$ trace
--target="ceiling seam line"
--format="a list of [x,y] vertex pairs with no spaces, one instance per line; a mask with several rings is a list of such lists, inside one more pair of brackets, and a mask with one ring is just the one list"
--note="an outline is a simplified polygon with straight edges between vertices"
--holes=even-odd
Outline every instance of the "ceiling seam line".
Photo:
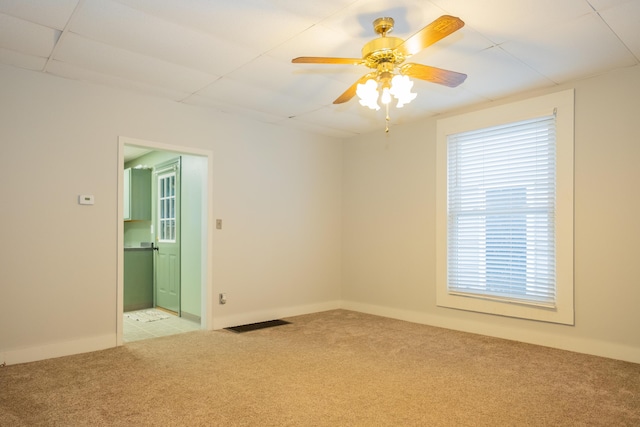
[[607,22],[602,16],[598,10],[594,10],[594,12],[602,23],[603,23],[616,38],[627,51],[629,53],[636,59],[636,62],[640,62],[640,58],[636,56],[634,52],[627,45],[616,32]]
[[84,0],[79,0],[69,18],[49,55],[45,64],[42,71],[46,73],[50,63],[54,60],[54,57],[61,43],[65,36],[69,33],[71,25],[77,15],[78,12],[84,3]]

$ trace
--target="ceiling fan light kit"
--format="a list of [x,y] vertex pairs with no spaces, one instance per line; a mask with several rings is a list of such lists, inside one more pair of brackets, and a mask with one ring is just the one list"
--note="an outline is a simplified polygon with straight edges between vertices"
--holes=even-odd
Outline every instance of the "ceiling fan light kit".
[[378,82],[373,79],[369,79],[363,84],[357,84],[356,94],[360,99],[360,104],[374,110],[379,110],[378,97],[383,104],[388,105],[392,100],[392,95],[397,101],[396,107],[401,108],[406,104],[416,98],[417,94],[411,92],[413,83],[407,76],[396,74],[391,79],[387,78],[383,80],[382,86],[382,94],[380,95],[378,91]]
[[464,22],[458,18],[444,14],[406,40],[386,35],[393,30],[394,20],[389,17],[378,18],[373,23],[374,31],[381,36],[367,43],[362,47],[362,58],[306,57],[293,58],[292,63],[343,64],[364,65],[374,70],[359,79],[332,103],[337,104],[347,102],[357,94],[360,104],[374,110],[379,110],[378,98],[386,108],[386,133],[389,129],[389,120],[388,107],[394,97],[397,101],[396,107],[399,108],[415,99],[417,94],[411,92],[414,83],[408,78],[411,77],[455,88],[467,78],[465,74],[415,63],[403,63],[410,56],[446,37],[464,26]]

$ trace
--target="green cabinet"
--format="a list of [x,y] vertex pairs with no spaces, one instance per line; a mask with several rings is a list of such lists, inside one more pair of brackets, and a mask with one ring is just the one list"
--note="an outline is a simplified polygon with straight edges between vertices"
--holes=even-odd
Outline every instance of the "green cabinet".
[[124,284],[123,307],[125,312],[153,307],[153,250],[150,248],[125,248],[124,253]]
[[128,168],[124,170],[124,204],[123,215],[125,221],[144,220],[151,221],[151,170],[147,169],[138,169]]

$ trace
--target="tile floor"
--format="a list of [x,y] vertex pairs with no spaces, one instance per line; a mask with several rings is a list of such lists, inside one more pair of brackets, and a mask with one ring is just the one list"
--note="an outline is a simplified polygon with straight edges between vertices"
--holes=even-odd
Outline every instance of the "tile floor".
[[[172,335],[201,329],[200,324],[196,322],[173,315],[169,314],[169,318],[146,322],[142,322],[130,319],[127,314],[132,312],[124,313],[123,332],[123,340],[125,343],[164,336]],[[148,309],[140,311],[147,311]]]

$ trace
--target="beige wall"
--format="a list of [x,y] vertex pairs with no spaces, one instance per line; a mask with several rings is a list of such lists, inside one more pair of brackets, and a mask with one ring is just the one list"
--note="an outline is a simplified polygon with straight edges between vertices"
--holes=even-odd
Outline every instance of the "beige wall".
[[391,129],[389,136],[379,132],[347,141],[344,148],[343,213],[343,268],[342,291],[344,307],[434,325],[633,361],[640,362],[640,271],[638,239],[640,232],[638,187],[640,183],[640,67],[633,67],[553,89],[555,91],[575,87],[575,327],[488,315],[435,307],[435,119]]
[[[435,118],[393,128],[388,136],[381,129],[344,142],[237,119],[207,110],[0,66],[0,136],[3,164],[0,175],[4,184],[0,220],[4,224],[0,257],[2,297],[0,301],[0,362],[14,363],[109,347],[116,344],[118,136],[212,151],[213,155],[213,218],[223,218],[224,230],[215,230],[212,254],[213,298],[225,291],[230,301],[224,306],[214,305],[214,326],[219,327],[338,307],[348,308],[456,329],[640,362],[638,248],[640,199],[635,197],[640,179],[640,134],[636,118],[640,108],[640,66],[556,88],[576,88],[575,177],[575,286],[576,326],[562,326],[435,307]],[[95,206],[78,206],[78,194],[94,194]]]
[[[244,121],[212,111],[7,67],[0,65],[0,137],[3,163],[0,174],[3,185],[0,221],[3,225],[0,249],[1,293],[0,302],[0,363],[15,363],[116,346],[118,136],[212,151],[213,155],[213,217],[224,219],[224,229],[214,230],[212,255],[213,294],[227,292],[228,304],[214,307],[213,326],[221,327],[337,307],[340,299],[341,146],[338,141],[265,124]],[[95,206],[80,206],[77,202],[78,194],[94,194]]]

